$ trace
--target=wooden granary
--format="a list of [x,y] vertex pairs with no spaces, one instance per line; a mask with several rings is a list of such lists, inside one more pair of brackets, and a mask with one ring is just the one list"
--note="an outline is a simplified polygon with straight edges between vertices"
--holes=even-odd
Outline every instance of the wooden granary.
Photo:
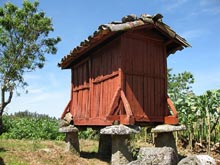
[[170,27],[163,23],[161,14],[151,15],[144,14],[139,17],[132,15],[124,16],[120,22],[113,22],[108,24],[100,25],[98,29],[78,46],[71,51],[69,55],[65,56],[58,65],[63,69],[71,69],[71,85],[71,98],[62,115],[62,119],[68,112],[72,113],[74,125],[79,126],[106,126],[114,124],[116,121],[122,124],[129,125],[144,125],[156,123],[178,124],[178,117],[174,107],[167,95],[167,57],[177,51],[190,46],[185,40],[173,31]]

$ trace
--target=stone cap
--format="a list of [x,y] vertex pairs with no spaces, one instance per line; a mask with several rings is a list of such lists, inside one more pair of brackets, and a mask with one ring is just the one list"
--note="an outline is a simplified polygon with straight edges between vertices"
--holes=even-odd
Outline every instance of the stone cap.
[[100,130],[100,134],[104,134],[117,135],[124,135],[135,134],[140,132],[140,127],[136,126],[128,126],[130,127],[121,124],[120,125],[116,125],[108,126]]
[[68,126],[59,128],[59,132],[63,133],[74,132],[78,132],[79,131],[78,128],[77,129],[74,125],[70,125]]
[[174,125],[162,124],[164,125],[159,125],[152,129],[151,132],[154,133],[171,132],[180,131],[186,130],[186,129],[185,125]]

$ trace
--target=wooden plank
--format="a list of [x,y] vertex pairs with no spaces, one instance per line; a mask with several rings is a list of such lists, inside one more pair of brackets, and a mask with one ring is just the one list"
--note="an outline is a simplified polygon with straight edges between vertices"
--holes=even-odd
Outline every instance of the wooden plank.
[[88,89],[86,90],[82,90],[83,95],[82,104],[82,112],[81,117],[86,118],[87,114],[88,109],[87,111],[88,105]]
[[96,85],[99,87],[100,96],[99,94],[99,112],[97,114],[99,115],[95,117],[102,117],[103,112],[102,114],[103,106],[103,96],[104,90],[103,86],[104,86],[103,82],[100,83]]
[[118,120],[119,121],[120,120],[120,116],[118,115],[110,115],[106,117],[107,120],[112,121]]
[[103,76],[99,76],[96,78],[95,79],[93,82],[95,84],[106,81],[115,77],[119,75],[119,72],[117,71],[115,72],[114,72],[110,74]]
[[65,116],[68,111],[69,113],[71,102],[71,100],[70,100],[64,110],[61,116],[61,118],[62,120]]
[[161,122],[161,124],[164,120],[164,117],[156,116],[135,116],[135,121],[140,122],[146,122],[150,123],[155,122]]
[[161,111],[161,94],[160,87],[160,83],[158,79],[155,79],[154,83],[155,81],[155,95],[154,93],[155,97],[154,95],[155,101],[154,100],[155,104],[155,108],[154,115],[156,116],[160,116],[161,114],[160,115]]
[[85,90],[85,118],[89,118],[90,116],[90,112],[89,114],[90,108],[90,96],[89,98],[90,94],[89,96],[89,90]]
[[150,103],[149,105],[149,96],[148,92],[149,94],[148,89],[148,81],[146,77],[144,77],[144,85],[143,89],[144,87],[143,92],[143,105],[144,113],[146,116],[149,115],[148,112],[150,108],[149,107]]
[[133,48],[131,52],[133,57],[132,63],[133,61],[133,72],[131,73],[145,73],[143,72],[144,70],[144,54],[146,43],[147,42],[143,40],[133,39],[133,41],[132,45],[128,45]]
[[83,69],[82,66],[78,67],[77,71],[78,69],[78,82],[79,84],[78,85],[79,87],[83,85]]
[[79,119],[81,117],[82,113],[82,105],[83,93],[84,92],[80,91],[78,93],[78,98],[77,102],[78,100],[77,105],[76,114],[78,115],[76,115]]
[[131,107],[123,91],[121,89],[121,98],[125,108],[126,114],[126,115],[131,116],[133,116],[133,111],[132,113]]
[[86,112],[86,96],[87,98],[86,94],[86,90],[81,90],[82,95],[81,106],[81,111],[80,118],[85,118]]
[[112,50],[111,61],[112,61],[111,66],[112,64],[111,69],[113,71],[117,71],[119,67],[119,63],[121,55],[119,54],[121,54],[120,49],[121,43],[119,39],[117,40],[115,40],[113,44]]
[[126,80],[126,91],[125,89],[127,99],[130,104],[132,110],[133,108],[134,110],[133,97],[133,80],[132,82],[133,77],[129,75],[127,75],[125,76]]
[[150,107],[149,105],[150,108],[148,117],[151,118],[149,117],[154,116],[155,106],[155,88],[154,79],[152,78],[148,78],[148,83],[149,97],[149,101]]
[[78,70],[79,69],[75,68],[72,73],[73,73],[73,77],[72,81],[73,85],[74,88],[78,86],[79,85],[78,80]]
[[[167,60],[166,56],[167,58],[166,53],[166,46],[164,46],[163,49],[163,56],[164,70],[164,75],[167,75],[168,74],[167,67]],[[168,81],[167,76],[165,76],[164,81],[164,98],[168,97],[167,96],[168,90]],[[167,102],[166,101],[164,106],[165,110],[165,116],[168,116],[169,115],[169,111]]]
[[173,113],[173,115],[171,116],[178,117],[178,114],[176,109],[171,99],[168,97],[167,100],[167,102],[170,108]]
[[94,79],[98,76],[100,75],[101,71],[100,63],[101,61],[101,57],[99,53],[98,55],[94,56],[93,57],[91,60],[91,66],[92,70],[91,81],[92,86],[90,87],[92,87],[91,94],[91,118],[96,117],[97,117],[99,112],[100,96],[99,84],[93,84]]
[[[154,36],[149,33],[147,35],[146,28],[144,31],[144,34],[142,33],[143,34],[139,33],[135,33],[131,32],[132,33],[127,33],[126,32],[125,37],[134,39],[139,40],[144,40],[142,41],[149,40],[151,42],[157,42],[162,43],[165,41],[160,37],[158,38],[157,36],[156,39],[154,34]],[[152,36],[149,36],[150,35]]]
[[149,41],[147,40],[146,39],[143,51],[144,56],[143,54],[143,63],[144,61],[143,69],[143,73],[145,77],[147,76],[148,77],[150,75],[154,75],[150,73],[152,72],[150,72],[151,61],[149,52],[150,48],[149,43],[148,45]]
[[74,117],[76,116],[77,103],[78,97],[78,92],[72,92],[73,94],[72,93],[73,97],[70,99],[72,99],[71,112]]
[[113,115],[115,110],[117,107],[118,106],[121,93],[120,94],[121,88],[119,87],[115,92],[113,98],[111,100],[110,107],[108,112],[106,116],[108,116]]
[[85,84],[85,85],[78,87],[73,88],[73,92],[76,92],[82,90],[89,89],[90,88],[89,84]]
[[133,49],[132,50],[133,45],[132,47],[133,40],[130,38],[123,37],[122,44],[122,52],[123,50],[122,59],[122,68],[125,72],[130,73],[134,72],[133,71],[133,53],[132,55]]
[[93,87],[94,91],[93,100],[94,106],[92,110],[92,117],[98,117],[99,115],[100,101],[100,84],[98,84],[94,85],[94,89]]
[[143,115],[143,78],[139,76],[133,76],[133,89],[132,87],[133,93],[133,107],[134,115]]
[[91,118],[87,119],[81,118],[83,119],[77,118],[74,120],[74,125],[77,126],[108,126],[112,125],[112,121],[107,120],[102,118],[97,117],[95,118]]

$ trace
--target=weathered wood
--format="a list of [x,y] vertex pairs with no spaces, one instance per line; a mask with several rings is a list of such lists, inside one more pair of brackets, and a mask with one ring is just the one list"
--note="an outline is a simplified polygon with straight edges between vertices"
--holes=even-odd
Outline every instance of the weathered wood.
[[133,114],[129,103],[123,91],[121,91],[121,98],[125,108],[126,114],[126,115],[131,116],[133,116]]
[[70,109],[71,99],[65,108],[64,111],[61,116],[61,120],[62,119],[65,117],[66,113],[68,113]]
[[110,104],[110,108],[108,113],[107,116],[112,115],[113,115],[113,114],[119,103],[119,101],[121,93],[120,94],[121,88],[118,88],[115,93],[112,99]]
[[84,85],[79,87],[74,88],[73,91],[73,92],[77,92],[83,90],[91,88],[89,86],[89,84]]
[[176,109],[173,103],[172,104],[172,100],[168,97],[167,98],[167,102],[172,112],[173,112],[173,116],[176,117],[178,116]]
[[[112,34],[110,38],[105,38],[104,35],[109,33],[109,31],[103,31],[88,39],[89,40],[91,50],[87,50],[86,45],[89,43],[83,42],[75,51],[80,49],[81,57],[74,57],[76,60],[69,64],[72,71],[72,78],[71,101],[63,113],[62,118],[68,110],[73,116],[74,125],[79,126],[105,126],[113,124],[116,119],[121,123],[131,125],[135,123],[145,124],[158,122],[159,123],[178,123],[177,116],[175,109],[167,98],[167,64],[166,60],[167,54],[170,44],[174,43],[175,39],[171,39],[160,32],[152,25],[145,25],[143,26],[133,27],[132,30],[116,35]],[[169,115],[168,104],[174,113],[173,117]],[[180,47],[183,46],[179,43]]]

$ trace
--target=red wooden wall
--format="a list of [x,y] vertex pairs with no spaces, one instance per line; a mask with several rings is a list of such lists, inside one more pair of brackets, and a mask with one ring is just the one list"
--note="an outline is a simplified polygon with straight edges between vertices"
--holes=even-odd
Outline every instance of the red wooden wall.
[[112,123],[105,120],[106,115],[109,110],[109,106],[112,98],[119,85],[119,74],[118,70],[121,62],[120,61],[121,56],[120,53],[120,41],[121,40],[117,39],[106,45],[101,49],[100,49],[78,64],[73,66],[72,71],[72,99],[71,106],[70,110],[74,117],[74,125],[94,125],[95,122],[98,125],[109,125]]
[[125,85],[124,89],[129,103],[133,112],[136,121],[143,122],[149,121],[154,122],[163,122],[164,116],[168,115],[167,102],[167,95],[166,62],[165,46],[164,45],[163,40],[157,37],[157,40],[150,38],[146,38],[143,34],[141,38],[140,35],[128,34],[123,37],[122,44],[123,55],[122,56],[122,70],[124,71],[125,79],[124,78]]
[[[164,43],[162,37],[153,32],[148,33],[146,34],[141,31],[137,31],[124,34],[101,47],[97,50],[87,55],[87,57],[73,65],[72,70],[72,91],[71,100],[69,109],[73,116],[74,124],[77,125],[111,125],[114,119],[118,120],[117,115],[127,115],[121,99],[113,99],[117,97],[117,91],[122,90],[124,93],[128,102],[134,118],[134,123],[143,122],[164,122],[164,117],[168,115],[168,111],[166,99],[167,95],[166,62],[166,52]],[[113,118],[108,118],[109,113],[114,113]],[[129,124],[134,124],[133,122]]]

